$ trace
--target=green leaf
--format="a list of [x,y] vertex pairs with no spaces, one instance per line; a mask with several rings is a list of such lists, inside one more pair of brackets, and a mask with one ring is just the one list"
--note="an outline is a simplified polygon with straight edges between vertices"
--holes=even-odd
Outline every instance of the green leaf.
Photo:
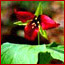
[[22,21],[19,21],[12,23],[20,26],[23,25],[27,25],[28,22],[24,23],[20,22]]
[[50,64],[50,61],[54,58],[51,57],[50,53],[46,52],[47,53],[41,53],[43,52],[39,53],[39,59],[38,63],[41,64]]
[[60,45],[56,47],[47,47],[47,51],[51,54],[52,58],[60,60],[64,62],[64,46],[62,45]]
[[42,15],[42,7],[41,2],[40,2],[35,13],[36,16]]
[[45,53],[46,52],[46,48],[45,44],[43,45],[31,45],[19,44],[5,43],[2,45],[1,46],[1,64],[37,64],[38,60],[38,56],[39,52],[44,52]]
[[53,43],[46,45],[47,52],[45,53],[40,53],[39,56],[39,64],[50,64],[50,61],[54,59],[60,60],[60,61],[64,62],[64,45],[59,45],[54,42]]
[[48,44],[45,46],[50,47],[57,47],[59,44],[55,42]]
[[9,42],[2,44],[1,47],[1,64],[38,64],[36,63],[41,64],[49,64],[50,60],[55,59],[56,59],[60,60],[64,62],[64,46],[62,45],[60,45],[56,47],[57,46],[53,47],[54,46],[51,47],[50,45],[46,46],[45,44],[41,45],[31,45],[19,44],[7,43]]
[[42,36],[47,39],[47,35],[46,30],[42,30],[42,28],[43,27],[39,26],[39,31]]

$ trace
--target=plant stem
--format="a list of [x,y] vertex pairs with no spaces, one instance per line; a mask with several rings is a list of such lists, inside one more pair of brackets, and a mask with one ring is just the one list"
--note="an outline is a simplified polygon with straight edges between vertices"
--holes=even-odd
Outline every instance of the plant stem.
[[38,45],[40,45],[40,36],[38,31]]

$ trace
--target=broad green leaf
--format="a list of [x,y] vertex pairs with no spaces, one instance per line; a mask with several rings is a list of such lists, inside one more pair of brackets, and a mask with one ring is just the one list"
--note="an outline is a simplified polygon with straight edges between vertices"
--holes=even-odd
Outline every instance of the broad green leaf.
[[42,15],[42,6],[41,2],[40,2],[35,13],[36,16]]
[[47,51],[51,54],[52,58],[60,60],[64,62],[64,46],[62,45],[60,45],[56,47],[47,47]]
[[45,44],[43,45],[31,45],[19,44],[5,43],[1,46],[1,64],[37,64],[38,60],[38,53],[41,52],[46,52],[46,48]]
[[64,47],[62,44],[60,47],[60,45],[56,47],[55,45],[55,47],[48,45],[46,46],[45,44],[41,45],[31,45],[19,44],[7,43],[9,42],[2,44],[1,47],[1,64],[38,64],[36,63],[41,64],[49,64],[50,60],[55,59],[56,59],[60,60],[64,62]]
[[24,23],[20,21],[12,23],[18,25],[20,26],[23,25],[27,25],[28,22]]
[[39,26],[39,31],[42,36],[47,39],[47,35],[46,30],[42,30],[42,28],[43,27]]

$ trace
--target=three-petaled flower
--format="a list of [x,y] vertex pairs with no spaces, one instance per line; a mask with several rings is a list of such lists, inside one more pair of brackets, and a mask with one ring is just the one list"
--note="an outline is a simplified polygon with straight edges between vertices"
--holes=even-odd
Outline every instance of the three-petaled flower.
[[32,41],[35,40],[36,37],[39,30],[39,24],[41,26],[43,30],[48,30],[46,29],[54,28],[59,26],[59,24],[57,23],[49,17],[46,15],[42,15],[36,16],[33,14],[29,12],[23,11],[16,11],[16,9],[14,9],[16,15],[19,21],[22,21],[23,23],[27,22],[28,19],[29,21],[29,23],[25,26],[24,30],[25,34],[25,38]]

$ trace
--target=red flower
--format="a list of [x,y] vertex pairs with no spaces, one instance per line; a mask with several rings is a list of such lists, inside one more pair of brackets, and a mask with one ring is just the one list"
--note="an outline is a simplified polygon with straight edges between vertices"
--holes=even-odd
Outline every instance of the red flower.
[[31,41],[35,40],[36,37],[39,30],[39,25],[41,25],[43,30],[48,30],[46,29],[54,28],[59,26],[59,24],[54,21],[49,17],[45,15],[39,15],[38,17],[33,14],[29,12],[24,11],[26,12],[20,11],[16,11],[15,9],[15,13],[19,21],[22,21],[23,23],[27,21],[28,20],[30,20],[30,22],[26,25],[24,30],[25,32],[25,38],[29,40],[33,40]]

